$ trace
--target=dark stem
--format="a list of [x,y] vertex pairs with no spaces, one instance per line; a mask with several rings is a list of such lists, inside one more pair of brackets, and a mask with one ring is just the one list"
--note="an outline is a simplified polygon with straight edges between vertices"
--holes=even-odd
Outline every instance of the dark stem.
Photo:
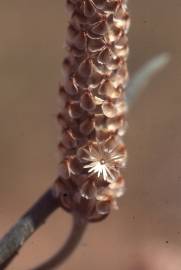
[[36,267],[30,270],[47,270],[56,269],[56,267],[62,265],[67,258],[71,255],[80,242],[81,239],[87,226],[87,223],[85,219],[81,219],[83,218],[77,213],[75,213],[73,217],[73,223],[72,230],[67,240],[62,248],[52,257],[46,262],[37,267]]
[[28,212],[20,218],[16,225],[13,226],[10,230],[0,241],[0,269],[5,269],[10,263],[17,254],[20,249],[28,238],[37,230],[54,211],[60,206],[58,202],[53,196],[51,189],[49,189],[34,205]]
[[[54,197],[51,189],[49,189],[34,205],[17,223],[14,227],[12,227],[8,233],[1,239],[0,244],[0,270],[5,269],[12,261],[26,241],[40,226],[44,224],[45,220],[60,206],[59,202]],[[46,262],[35,268],[32,270],[50,270],[63,263],[72,253],[79,243],[85,230],[87,224],[86,220],[81,217],[78,212],[75,212],[73,216],[73,226],[70,234],[67,240],[61,249],[51,258]]]

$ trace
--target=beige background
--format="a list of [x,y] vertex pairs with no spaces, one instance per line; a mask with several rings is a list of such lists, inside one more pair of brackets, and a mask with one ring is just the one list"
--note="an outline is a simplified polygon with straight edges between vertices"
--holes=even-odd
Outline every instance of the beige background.
[[[127,192],[120,202],[120,210],[111,214],[107,220],[99,224],[91,225],[77,250],[61,269],[66,270],[74,269],[135,270],[181,270],[181,181],[181,145],[180,141],[181,133],[180,119],[181,115],[181,58],[181,33],[181,5],[180,0],[159,0],[153,1],[139,0],[130,0],[130,8],[132,16],[132,27],[130,33],[131,54],[129,64],[131,73],[153,56],[161,52],[168,51],[172,56],[172,62],[149,86],[144,94],[135,105],[129,115],[129,128],[126,138],[129,154],[129,164],[126,172],[127,186]],[[58,130],[56,125],[55,116],[57,109],[57,90],[61,75],[61,64],[64,54],[64,41],[67,15],[65,11],[63,0],[0,0],[0,156],[0,235],[3,235],[16,220],[40,195],[51,184],[57,173],[58,156],[56,146],[58,139]],[[60,209],[28,242],[8,270],[25,270],[40,262],[52,254],[61,246],[68,234],[71,225],[69,216]]]

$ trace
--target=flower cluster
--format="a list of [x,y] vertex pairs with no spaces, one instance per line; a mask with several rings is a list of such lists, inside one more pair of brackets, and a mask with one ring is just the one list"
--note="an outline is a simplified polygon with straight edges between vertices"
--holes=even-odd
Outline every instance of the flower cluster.
[[67,41],[67,55],[64,60],[63,64],[64,72],[64,82],[59,91],[60,101],[60,112],[57,117],[62,130],[60,144],[61,160],[59,168],[59,177],[55,186],[56,194],[60,199],[63,206],[70,211],[77,207],[84,212],[89,220],[95,220],[101,218],[109,213],[111,207],[117,208],[116,199],[122,195],[125,189],[124,181],[121,171],[126,166],[127,154],[126,149],[122,139],[127,127],[126,117],[127,107],[125,96],[125,88],[128,80],[127,59],[129,52],[127,34],[130,23],[126,0],[67,0],[67,5],[70,12],[70,20],[68,28]]

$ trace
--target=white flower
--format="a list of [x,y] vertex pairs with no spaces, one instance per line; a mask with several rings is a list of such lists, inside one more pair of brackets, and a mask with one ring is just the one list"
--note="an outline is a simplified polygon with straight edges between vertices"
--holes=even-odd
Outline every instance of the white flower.
[[114,182],[120,173],[120,168],[122,168],[125,166],[127,157],[124,145],[122,144],[117,145],[113,148],[108,148],[106,144],[106,143],[97,142],[91,145],[90,145],[88,150],[84,148],[84,150],[86,154],[82,159],[87,162],[84,166],[84,168],[88,169],[88,173],[92,174],[96,174],[98,178],[102,177],[104,181],[110,182]]

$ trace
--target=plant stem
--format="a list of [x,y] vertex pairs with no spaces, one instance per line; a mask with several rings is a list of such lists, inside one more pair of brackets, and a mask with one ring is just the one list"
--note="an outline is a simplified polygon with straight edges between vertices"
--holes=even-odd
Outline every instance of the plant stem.
[[47,270],[56,269],[56,267],[62,265],[67,258],[71,255],[80,242],[81,239],[84,233],[87,226],[87,224],[86,220],[80,217],[78,213],[75,213],[73,217],[73,223],[72,230],[67,240],[62,248],[51,258],[46,262],[37,267],[36,267],[30,270]]
[[[12,261],[26,241],[40,226],[44,224],[45,220],[56,210],[60,207],[60,203],[54,197],[51,189],[49,189],[33,206],[30,210],[26,212],[2,239],[1,238],[0,245],[0,270],[5,269]],[[71,254],[75,249],[79,243],[85,230],[87,223],[76,211],[73,216],[73,226],[70,234],[67,240],[61,249],[51,258],[47,262],[43,263],[39,266],[32,269],[34,270],[48,270],[53,269],[57,266],[63,263]]]
[[25,214],[18,221],[10,230],[0,241],[0,269],[5,269],[10,263],[13,259],[18,253],[20,249],[28,238],[42,225],[43,225],[46,219],[60,206],[58,202],[53,196],[51,189],[49,189]]

